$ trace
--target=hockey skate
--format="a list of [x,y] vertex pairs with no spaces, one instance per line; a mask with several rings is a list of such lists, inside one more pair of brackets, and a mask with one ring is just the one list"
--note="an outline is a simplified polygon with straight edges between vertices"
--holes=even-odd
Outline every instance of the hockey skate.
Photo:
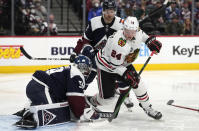
[[28,112],[25,113],[21,120],[15,123],[14,125],[21,128],[32,129],[36,128],[37,127],[37,123],[34,119],[33,117],[33,113],[32,113],[28,111]]
[[15,123],[14,125],[21,128],[31,129],[35,129],[37,126],[37,125],[36,121],[25,119],[21,119],[21,120]]
[[25,108],[21,110],[13,114],[14,115],[21,117],[23,117],[23,116],[29,109],[28,109]]
[[132,108],[134,105],[132,101],[131,103],[131,99],[128,97],[126,97],[124,101],[124,103],[127,108],[129,112],[132,112]]
[[151,104],[149,107],[145,108],[144,109],[141,104],[140,102],[139,105],[142,109],[143,108],[143,110],[144,110],[147,115],[152,118],[158,120],[162,118],[162,113],[153,109]]

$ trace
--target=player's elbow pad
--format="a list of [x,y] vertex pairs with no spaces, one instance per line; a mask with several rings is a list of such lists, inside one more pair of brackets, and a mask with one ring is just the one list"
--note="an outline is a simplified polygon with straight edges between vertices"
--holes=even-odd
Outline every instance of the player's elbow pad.
[[90,41],[86,39],[85,39],[83,36],[81,40],[80,38],[77,42],[77,44],[74,50],[75,53],[79,54],[85,44],[89,44],[90,42]]

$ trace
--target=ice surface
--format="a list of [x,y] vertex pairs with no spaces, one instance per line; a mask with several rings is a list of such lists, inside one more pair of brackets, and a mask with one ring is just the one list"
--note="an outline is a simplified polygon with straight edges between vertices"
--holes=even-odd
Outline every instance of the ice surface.
[[[78,131],[140,131],[193,131],[199,130],[199,112],[174,107],[166,105],[169,99],[174,99],[174,104],[199,109],[199,71],[144,71],[141,78],[145,81],[153,108],[158,110],[162,112],[163,116],[162,120],[154,120],[148,117],[139,106],[133,92],[131,90],[130,96],[133,100],[135,105],[132,112],[128,112],[125,106],[122,106],[118,118],[113,120],[110,124],[107,120],[90,123],[70,123],[62,125],[47,127],[38,128],[39,131],[51,130]],[[25,88],[27,84],[31,78],[31,74],[0,74],[0,130],[4,131],[7,130],[21,130],[11,125],[14,123],[20,118],[10,115],[11,114],[21,109],[25,106],[28,101],[25,95]],[[89,87],[86,92],[86,94],[93,95],[98,92],[97,87],[96,81],[94,81]]]

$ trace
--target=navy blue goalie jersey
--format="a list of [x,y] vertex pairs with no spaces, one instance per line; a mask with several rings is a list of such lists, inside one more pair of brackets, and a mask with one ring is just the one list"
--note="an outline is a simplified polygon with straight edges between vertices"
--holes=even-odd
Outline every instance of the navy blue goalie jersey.
[[50,69],[46,71],[36,71],[33,75],[36,79],[46,84],[49,88],[50,95],[58,102],[67,100],[67,96],[74,96],[72,95],[84,96],[83,94],[83,90],[85,87],[85,79],[82,73],[74,66],[67,66],[69,67],[62,66],[64,67],[54,68]]

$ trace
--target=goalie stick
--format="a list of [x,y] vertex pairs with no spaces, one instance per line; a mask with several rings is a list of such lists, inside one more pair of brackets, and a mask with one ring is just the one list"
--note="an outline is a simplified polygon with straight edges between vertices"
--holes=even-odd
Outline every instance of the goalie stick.
[[24,56],[29,59],[32,60],[69,60],[69,58],[36,58],[29,55],[21,45],[20,49]]
[[[108,118],[109,123],[110,122],[117,117],[118,114],[121,106],[125,99],[128,95],[132,87],[130,86],[127,92],[127,93],[120,94],[120,97],[119,97],[117,102],[113,113],[111,117]],[[148,58],[147,59],[143,66],[138,74],[139,77],[143,71],[148,63],[155,52],[152,52]]]
[[167,102],[167,106],[168,105],[176,107],[185,109],[199,112],[199,109],[196,109],[188,107],[177,105],[173,104],[174,102],[174,100],[170,100]]

